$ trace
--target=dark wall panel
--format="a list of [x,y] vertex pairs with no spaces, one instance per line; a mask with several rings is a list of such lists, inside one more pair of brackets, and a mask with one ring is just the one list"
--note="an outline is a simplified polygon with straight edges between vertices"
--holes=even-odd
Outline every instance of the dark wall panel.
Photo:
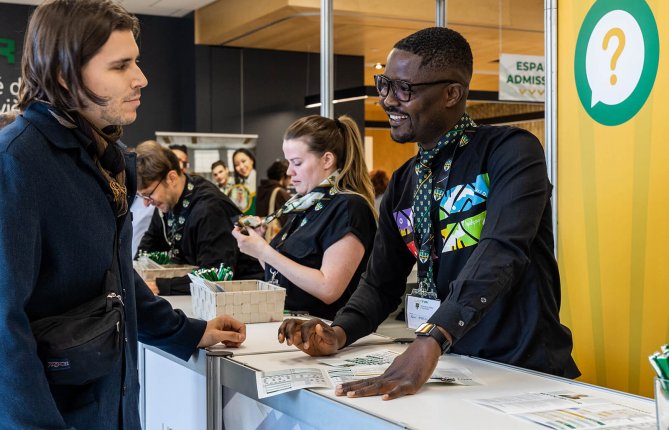
[[[258,177],[263,178],[268,167],[275,159],[283,157],[281,146],[284,130],[295,120],[305,115],[319,114],[319,108],[304,108],[305,96],[319,93],[319,54],[268,50],[246,49],[212,46],[208,47],[198,46],[196,50],[198,59],[197,70],[197,98],[198,126],[207,126],[206,132],[259,134],[256,152]],[[335,56],[335,89],[363,86],[363,71],[364,63],[362,57]],[[364,121],[364,105],[361,101],[335,105],[335,114],[349,113],[362,128]],[[208,112],[212,115],[210,121],[200,115]],[[206,70],[210,72],[211,79],[206,79]],[[204,88],[209,86],[209,92]]]
[[140,49],[140,65],[150,84],[142,91],[142,104],[139,109],[137,121],[129,126],[125,127],[124,142],[132,147],[143,140],[155,138],[155,131],[191,131],[195,129],[195,71],[194,30],[192,17],[178,18],[138,15],[140,21],[141,31],[138,42]]
[[243,133],[243,113],[242,109],[243,103],[241,60],[244,51],[240,49],[212,49],[211,54],[211,91],[210,95],[212,108],[211,125],[213,132],[234,133]]

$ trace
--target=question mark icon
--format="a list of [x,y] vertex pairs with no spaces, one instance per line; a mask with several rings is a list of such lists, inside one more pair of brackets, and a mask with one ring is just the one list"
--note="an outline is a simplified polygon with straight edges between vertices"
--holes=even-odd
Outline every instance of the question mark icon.
[[[610,40],[614,37],[618,37],[618,44],[613,55],[611,59],[610,66],[612,72],[616,70],[617,62],[624,49],[626,40],[625,35],[622,29],[616,27],[609,30],[606,34],[604,38],[602,48],[605,50],[607,50]],[[616,74],[612,73],[610,80],[611,85],[615,85],[617,83],[617,79]]]

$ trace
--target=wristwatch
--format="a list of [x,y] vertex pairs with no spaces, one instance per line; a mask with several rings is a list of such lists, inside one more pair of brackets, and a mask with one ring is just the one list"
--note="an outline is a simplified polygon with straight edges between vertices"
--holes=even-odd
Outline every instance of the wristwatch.
[[451,344],[446,337],[435,324],[429,323],[423,323],[417,328],[415,332],[416,336],[429,336],[436,340],[440,347],[442,355],[448,352],[451,348]]

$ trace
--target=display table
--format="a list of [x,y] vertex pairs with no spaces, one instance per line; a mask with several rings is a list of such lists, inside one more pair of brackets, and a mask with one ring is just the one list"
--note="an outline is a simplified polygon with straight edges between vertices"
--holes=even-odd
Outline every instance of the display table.
[[[649,399],[570,380],[471,357],[448,354],[440,358],[440,366],[470,369],[473,377],[483,385],[463,386],[432,383],[424,385],[416,395],[404,397],[390,401],[383,401],[380,396],[361,398],[336,397],[332,389],[316,389],[302,390],[264,399],[259,401],[318,429],[364,428],[368,429],[389,428],[432,429],[480,429],[491,428],[503,430],[540,429],[544,427],[474,403],[475,399],[522,394],[533,392],[572,391],[605,399],[650,413],[654,413],[654,402]],[[285,353],[248,356],[232,356],[220,362],[225,386],[257,400],[255,370],[269,371],[290,368],[315,367],[329,367],[299,351]],[[394,344],[390,345],[373,345],[343,351],[336,357],[345,358],[385,349],[402,352],[407,346]],[[323,419],[323,415],[331,413],[336,420]]]
[[[336,397],[333,389],[304,389],[258,400],[255,376],[256,372],[306,367],[327,367],[296,349],[278,343],[276,337],[279,323],[247,324],[247,341],[238,349],[215,347],[208,351],[200,350],[187,363],[157,349],[140,344],[140,375],[143,391],[141,410],[144,429],[162,428],[223,429],[223,388],[242,394],[314,428],[321,429],[363,428],[367,430],[397,428],[422,429],[540,429],[544,427],[471,402],[476,399],[535,392],[570,391],[594,396],[654,414],[654,402],[650,399],[466,356],[447,355],[440,358],[442,366],[468,369],[481,385],[463,386],[427,383],[417,394],[390,401],[383,401],[380,397],[358,398]],[[388,342],[388,338],[372,335],[337,353],[339,359],[387,349],[400,352],[407,346]],[[187,298],[170,298],[172,304],[188,312]]]

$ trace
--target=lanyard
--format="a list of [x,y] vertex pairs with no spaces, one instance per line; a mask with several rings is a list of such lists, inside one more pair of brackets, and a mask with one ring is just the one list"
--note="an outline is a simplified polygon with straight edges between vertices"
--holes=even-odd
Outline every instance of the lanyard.
[[[432,188],[430,191],[430,215],[431,219],[435,213],[434,208],[435,201],[440,201],[446,192],[451,174],[453,162],[459,147],[467,145],[471,139],[465,130],[460,139],[453,143],[453,148],[450,155],[443,165],[443,175],[433,177]],[[434,280],[432,254],[424,262],[419,258],[417,259],[418,277],[418,288],[414,290],[415,295],[436,299],[437,295],[436,284]],[[431,242],[430,255],[434,247],[434,234],[435,224],[439,229],[439,223],[432,223],[431,231],[429,231],[427,240]],[[419,237],[414,227],[414,239],[416,248],[420,251],[423,238]],[[431,174],[435,174],[434,170]],[[439,203],[436,203],[438,208]]]

